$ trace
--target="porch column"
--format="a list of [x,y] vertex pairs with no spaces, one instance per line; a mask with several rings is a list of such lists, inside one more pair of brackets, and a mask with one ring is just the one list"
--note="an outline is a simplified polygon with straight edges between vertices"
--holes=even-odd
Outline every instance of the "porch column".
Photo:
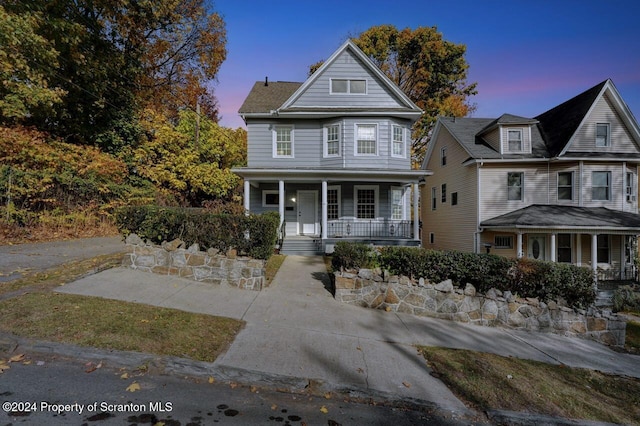
[[597,234],[593,233],[595,234],[591,234],[592,239],[591,244],[591,259],[592,269],[594,273],[594,275],[597,271]]
[[552,233],[550,237],[550,248],[551,254],[550,259],[553,263],[557,261],[556,248],[556,235],[558,234]]
[[323,179],[321,189],[322,193],[321,197],[321,208],[322,212],[321,225],[321,237],[323,240],[327,238],[328,216],[328,200],[327,202],[328,195],[328,190],[327,181]]
[[244,181],[244,204],[245,214],[248,214],[250,210],[250,181],[246,179]]
[[280,227],[284,221],[285,207],[285,190],[284,181],[280,179],[279,184],[279,207],[280,223]]
[[523,239],[522,234],[523,233],[519,232],[517,234],[517,257],[518,259],[523,257]]
[[420,218],[419,215],[419,188],[417,183],[412,184],[413,198],[413,219],[414,217],[413,226],[413,239],[420,242],[419,227]]

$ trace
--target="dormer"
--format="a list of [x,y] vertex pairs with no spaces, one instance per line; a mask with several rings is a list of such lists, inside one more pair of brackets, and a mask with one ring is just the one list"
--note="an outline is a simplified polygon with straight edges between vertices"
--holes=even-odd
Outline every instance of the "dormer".
[[492,122],[475,135],[480,138],[496,151],[502,155],[509,155],[532,154],[532,128],[539,122],[536,120],[504,113],[502,116]]

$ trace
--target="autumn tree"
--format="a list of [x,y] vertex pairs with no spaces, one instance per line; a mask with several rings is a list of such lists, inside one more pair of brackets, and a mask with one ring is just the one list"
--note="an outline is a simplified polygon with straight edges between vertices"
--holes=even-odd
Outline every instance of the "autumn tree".
[[[476,94],[476,83],[467,83],[468,64],[465,59],[466,45],[456,44],[443,39],[442,33],[438,32],[437,27],[420,27],[414,30],[407,28],[400,30],[391,25],[373,26],[353,39],[354,43],[415,103],[425,112],[414,127],[412,153],[414,164],[419,164],[423,159],[431,131],[439,116],[451,116],[462,117],[473,111],[474,107],[469,101],[469,97]],[[315,71],[321,64],[317,63],[310,66],[310,72]]]
[[[143,107],[151,105],[176,118],[178,109],[201,102],[204,113],[215,119],[217,112],[215,97],[207,89],[207,82],[215,77],[226,54],[224,22],[218,14],[208,9],[204,0],[168,0],[164,1],[138,0],[8,0],[2,4],[11,22],[25,22],[28,27],[23,32],[28,43],[20,43],[10,51],[6,44],[0,44],[0,71],[9,75],[8,81],[29,82],[35,88],[53,87],[60,99],[26,105],[26,114],[22,114],[21,123],[34,126],[75,143],[89,143],[111,152],[119,152],[123,147],[134,144],[142,134],[137,115]],[[31,61],[41,78],[29,81],[20,67],[3,59],[16,52]],[[33,47],[38,44],[49,48],[49,55],[38,55]],[[2,87],[10,99],[19,91],[13,87]]]
[[246,130],[239,128],[234,130],[220,126],[212,120],[203,116],[198,117],[192,110],[184,110],[179,113],[179,119],[176,124],[166,116],[150,108],[144,115],[143,125],[147,130],[147,139],[135,151],[135,162],[138,174],[151,181],[160,188],[169,204],[178,204],[194,206],[201,206],[206,200],[221,199],[231,201],[240,183],[238,176],[231,172],[230,167],[246,165]]

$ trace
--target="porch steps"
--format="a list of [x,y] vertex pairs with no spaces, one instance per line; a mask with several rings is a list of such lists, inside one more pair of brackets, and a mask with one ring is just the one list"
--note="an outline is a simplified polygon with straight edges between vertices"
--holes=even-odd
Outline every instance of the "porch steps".
[[609,307],[613,306],[613,301],[614,290],[598,290],[596,294],[595,307]]
[[315,256],[324,254],[323,252],[321,240],[319,237],[291,236],[284,239],[280,253],[290,255]]

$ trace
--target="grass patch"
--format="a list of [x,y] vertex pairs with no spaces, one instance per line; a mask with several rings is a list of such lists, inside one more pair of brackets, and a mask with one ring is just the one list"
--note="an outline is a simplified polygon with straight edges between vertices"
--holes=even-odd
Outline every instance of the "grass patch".
[[534,361],[463,350],[427,347],[420,346],[419,350],[436,375],[460,398],[476,409],[485,410],[500,410],[528,412],[560,417],[627,424],[636,424],[640,416],[640,380],[632,378],[607,375],[599,372],[585,369],[576,369]]
[[632,353],[640,354],[640,322],[632,321],[628,321],[626,326],[625,343],[625,349]]
[[59,285],[76,280],[90,272],[97,272],[117,266],[122,263],[123,253],[103,255],[88,259],[69,262],[61,266],[42,272],[32,273],[27,271],[22,278],[4,283],[0,283],[0,295],[10,293],[27,287],[32,291],[51,289]]
[[277,254],[273,254],[267,261],[265,265],[265,273],[266,285],[270,285],[272,281],[285,259],[287,255]]
[[0,330],[27,337],[107,349],[134,351],[189,358],[202,361],[213,362],[230,344],[243,326],[244,322],[231,319],[185,312],[177,310],[99,298],[46,292],[27,294],[0,302]]

